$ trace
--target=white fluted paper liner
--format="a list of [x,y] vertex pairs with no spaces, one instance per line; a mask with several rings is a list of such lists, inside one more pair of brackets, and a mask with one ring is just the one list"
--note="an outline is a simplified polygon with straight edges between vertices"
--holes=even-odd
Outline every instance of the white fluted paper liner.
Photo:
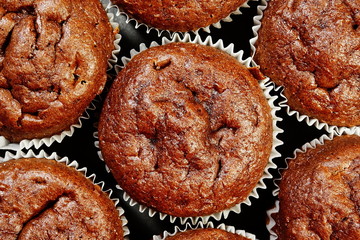
[[[248,0],[226,17],[222,19],[217,22],[205,27],[202,27],[196,30],[190,31],[193,32],[197,32],[201,29],[206,32],[209,33],[211,32],[211,27],[213,27],[219,29],[222,27],[221,24],[223,22],[232,22],[232,15],[242,15],[241,8],[251,8],[248,4],[249,1],[259,1],[257,0]],[[173,34],[175,33],[168,30],[160,29],[150,26],[145,23],[140,22],[136,19],[128,15],[125,11],[120,8],[119,9],[119,13],[125,17],[126,19],[126,23],[129,24],[130,22],[134,22],[134,26],[137,30],[140,26],[144,26],[146,29],[146,33],[150,33],[150,31],[156,31],[158,36],[160,37],[163,32],[166,32],[171,36],[175,35]]]
[[271,215],[275,213],[279,212],[279,202],[280,201],[276,200],[275,205],[272,209],[270,209],[267,211],[268,221],[266,225],[266,227],[268,230],[270,234],[270,240],[274,240],[278,238],[277,235],[272,229],[275,225],[276,224],[274,219],[273,219]]
[[[345,131],[356,131],[356,129],[360,129],[360,126],[346,127],[342,127],[328,124],[324,122],[322,122],[318,119],[310,117],[290,108],[290,107],[287,103],[288,101],[286,97],[285,97],[283,93],[283,88],[280,94],[285,99],[279,103],[280,108],[281,107],[286,108],[286,111],[289,116],[295,116],[298,121],[300,122],[304,121],[308,126],[314,126],[319,130],[323,129],[329,133],[334,132],[339,133]],[[283,87],[278,87],[281,88]]]
[[254,37],[250,39],[250,45],[252,57],[254,57],[256,51],[255,44],[258,39],[258,32],[261,26],[261,20],[263,17],[263,11],[267,8],[268,4],[267,5],[267,0],[260,0],[260,5],[257,6],[257,14],[253,19],[254,25],[252,28],[252,32],[253,30]]
[[32,147],[33,146],[37,149],[39,149],[44,144],[49,147],[52,143],[56,142],[60,143],[66,136],[72,136],[74,133],[76,128],[81,128],[82,126],[82,120],[89,119],[90,117],[88,111],[97,109],[92,101],[90,104],[85,110],[82,116],[79,117],[77,123],[70,126],[68,130],[65,130],[58,134],[56,134],[50,137],[45,138],[31,139],[25,139],[21,141],[18,143],[10,143],[6,138],[2,137],[0,139],[0,149],[7,150],[13,150],[17,151],[23,149],[28,149]]
[[[360,126],[348,127],[343,127],[332,125],[322,122],[318,119],[310,117],[290,108],[287,98],[283,94],[283,87],[275,87],[278,89],[282,89],[281,93],[280,93],[284,100],[279,103],[280,107],[286,108],[286,111],[289,116],[295,116],[298,121],[300,122],[304,121],[308,126],[315,126],[319,130],[323,129],[328,132],[334,132],[334,131],[338,133],[345,130],[353,130],[360,127]],[[263,14],[264,10],[268,7],[268,0],[261,0],[260,6],[257,6],[257,15],[253,18],[254,24],[252,28],[253,33],[254,37],[250,39],[251,56],[254,57],[256,50],[255,44],[258,39],[258,32],[261,27],[261,19],[263,18]],[[252,62],[253,66],[257,66],[256,62]]]
[[[355,135],[360,136],[360,128],[346,129],[344,128],[339,130],[339,132],[331,132],[327,134],[322,135],[320,138],[312,140],[312,141],[305,144],[300,148],[295,150],[293,154],[293,157],[285,159],[286,166],[283,168],[279,168],[278,171],[280,174],[280,178],[274,179],[274,183],[276,187],[273,191],[273,196],[278,196],[280,190],[278,182],[282,180],[281,172],[288,169],[288,162],[296,158],[298,154],[303,153],[310,149],[313,149],[320,145],[322,145],[327,141],[331,140],[338,136],[345,135]],[[270,234],[270,240],[274,240],[278,238],[277,234],[273,231],[273,227],[277,224],[271,215],[279,212],[280,208],[279,204],[279,200],[276,199],[275,206],[267,211],[268,221],[266,226]]]
[[2,136],[0,136],[0,149],[5,146],[9,144],[9,141]]
[[[11,150],[29,149],[33,146],[37,149],[41,147],[44,143],[47,147],[48,146],[55,142],[59,143],[67,136],[71,137],[74,133],[76,128],[82,128],[82,120],[91,118],[88,112],[90,110],[95,110],[96,108],[92,101],[89,106],[85,110],[83,114],[79,117],[77,122],[73,124],[67,129],[58,134],[48,137],[44,138],[32,139],[31,140],[27,139],[23,140],[18,143],[10,143],[7,139],[0,135],[0,149]],[[121,35],[117,33],[119,30],[118,10],[115,6],[111,4],[110,0],[101,0],[102,5],[107,13],[108,18],[111,25],[115,33],[115,39],[113,42],[114,46],[114,50],[112,51],[110,59],[108,59],[108,70],[113,69],[118,60],[117,54],[120,52],[120,45]]]
[[168,231],[164,231],[162,235],[161,236],[159,235],[153,236],[152,240],[164,240],[168,237],[173,236],[178,233],[180,232],[184,232],[188,230],[193,230],[203,228],[214,228],[224,230],[231,233],[237,234],[252,240],[256,240],[256,236],[250,233],[248,233],[243,230],[239,230],[235,229],[235,227],[227,225],[223,223],[215,227],[213,223],[209,222],[205,224],[203,222],[199,222],[195,227],[191,226],[188,222],[185,226],[185,228],[181,228],[177,226],[175,228],[173,232],[169,233]]
[[0,158],[0,163],[8,161],[13,159],[28,158],[45,158],[50,160],[54,160],[60,163],[62,163],[77,170],[77,171],[81,173],[94,184],[99,186],[101,190],[109,197],[114,204],[119,214],[120,218],[122,222],[124,237],[127,240],[130,232],[127,226],[126,226],[128,222],[124,214],[124,211],[119,205],[120,200],[116,198],[111,197],[113,193],[113,189],[104,190],[105,183],[102,181],[96,183],[96,174],[89,174],[87,168],[85,167],[80,168],[79,163],[75,160],[70,160],[66,157],[59,157],[55,152],[50,155],[46,153],[46,152],[42,150],[36,155],[32,150],[27,151],[29,152],[24,152],[20,150],[14,153],[9,151],[5,152],[5,156]]
[[118,10],[119,11],[117,7],[110,2],[110,0],[101,0],[102,5],[107,13],[108,18],[111,25],[115,34],[115,40],[113,41],[114,45],[114,49],[111,54],[111,58],[109,59],[108,60],[108,70],[111,70],[118,60],[117,54],[120,52],[120,46],[119,44],[121,39],[121,35],[119,33],[120,31],[118,15],[119,16]]
[[[277,138],[278,134],[284,131],[277,126],[277,122],[282,121],[282,119],[276,116],[276,113],[280,108],[274,105],[274,102],[277,98],[277,96],[271,96],[270,91],[274,89],[273,84],[269,84],[268,79],[260,81],[260,86],[263,91],[266,98],[271,109],[271,113],[273,121],[273,144],[268,164],[265,168],[263,175],[255,187],[246,199],[242,202],[237,204],[229,209],[216,213],[205,216],[191,217],[177,217],[156,211],[156,210],[138,203],[134,200],[125,192],[123,198],[132,206],[138,206],[141,213],[147,211],[149,216],[152,217],[158,213],[161,220],[165,219],[168,215],[170,217],[170,221],[173,222],[179,218],[182,224],[186,223],[188,220],[195,224],[200,220],[206,223],[211,217],[218,221],[222,218],[227,218],[230,212],[241,213],[241,204],[251,205],[251,198],[259,198],[258,191],[260,189],[266,189],[266,186],[264,182],[265,179],[271,179],[272,175],[268,172],[270,168],[276,169],[276,164],[273,163],[273,159],[282,155],[275,148],[284,143]],[[198,34],[193,40],[188,32],[181,36],[180,34],[176,33],[171,41],[165,37],[161,40],[163,45],[173,42],[190,42],[214,47],[223,51],[231,55],[247,67],[250,67],[252,59],[250,58],[243,60],[243,51],[235,52],[233,43],[225,47],[222,39],[214,43],[210,35],[203,41]],[[130,51],[131,58],[124,57],[120,58],[124,67],[130,60],[133,57],[140,52],[148,48],[150,48],[141,43],[139,52],[134,49]],[[96,131],[93,136],[96,138],[95,145],[99,149],[98,134]],[[122,67],[116,65],[115,68],[117,72],[121,70]],[[152,42],[149,47],[157,46],[157,42]],[[98,152],[100,159],[103,160],[100,150]],[[106,169],[109,173],[110,171],[106,165]],[[118,184],[116,187],[122,190]]]

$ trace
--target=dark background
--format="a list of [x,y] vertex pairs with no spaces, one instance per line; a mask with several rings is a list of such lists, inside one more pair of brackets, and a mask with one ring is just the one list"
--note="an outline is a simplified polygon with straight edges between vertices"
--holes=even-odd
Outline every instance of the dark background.
[[[125,215],[128,221],[127,225],[130,231],[129,239],[149,239],[154,235],[159,235],[165,230],[173,232],[175,226],[181,226],[180,220],[170,224],[169,217],[161,221],[158,214],[150,218],[147,213],[139,213],[137,206],[131,207],[122,198],[122,192],[115,188],[116,183],[111,174],[106,172],[104,163],[100,160],[97,153],[98,149],[94,145],[95,139],[92,134],[96,131],[96,124],[101,108],[101,100],[104,96],[101,97],[96,104],[96,110],[90,112],[90,119],[86,120],[82,120],[83,126],[81,129],[76,129],[73,137],[67,137],[60,143],[53,143],[51,147],[40,147],[48,153],[56,152],[59,156],[63,157],[67,156],[71,160],[78,160],[80,167],[88,167],[88,174],[95,173],[97,177],[96,181],[105,181],[105,189],[111,188],[114,192],[113,197],[119,198],[121,207],[125,210]],[[216,226],[222,223],[233,226],[237,229],[242,229],[255,235],[259,240],[269,239],[269,234],[266,228],[266,222],[267,218],[266,211],[274,205],[275,197],[271,194],[275,187],[272,180],[264,180],[267,186],[266,190],[259,189],[259,199],[251,199],[252,205],[248,206],[243,203],[239,214],[231,212],[227,218],[216,222],[213,218],[209,218]],[[198,32],[204,40],[206,36],[211,35],[214,41],[222,39],[225,45],[234,44],[234,51],[244,50],[244,59],[251,55],[249,41],[253,36],[252,28],[253,24],[253,18],[257,13],[256,8],[259,3],[258,1],[249,1],[250,8],[241,8],[242,15],[232,15],[233,22],[221,22],[222,28],[218,29],[211,27],[211,34],[207,33],[201,30]],[[285,143],[276,149],[281,153],[281,157],[274,159],[274,162],[280,167],[284,167],[285,157],[292,157],[294,149],[299,148],[304,144],[320,136],[326,132],[308,126],[303,122],[298,122],[295,117],[291,117],[286,114],[286,110],[283,108],[276,114],[283,119],[277,126],[285,131],[277,136]],[[122,38],[120,42],[121,51],[118,57],[128,56],[131,49],[139,49],[139,44],[144,43],[148,46],[151,41],[156,41],[160,43],[162,37],[170,37],[167,32],[163,32],[159,38],[157,31],[152,30],[147,34],[145,25],[135,29],[133,20],[126,24],[126,16],[119,17]],[[277,170],[273,169],[269,171],[274,175],[274,178],[278,177]],[[115,72],[110,72],[109,84],[114,77]],[[280,100],[279,90],[271,93],[279,95]],[[36,153],[40,150],[33,149]],[[5,152],[1,150],[1,156]]]

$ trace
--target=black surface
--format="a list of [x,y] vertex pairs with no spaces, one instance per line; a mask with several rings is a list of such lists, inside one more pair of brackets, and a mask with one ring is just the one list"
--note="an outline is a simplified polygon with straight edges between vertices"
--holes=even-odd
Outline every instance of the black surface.
[[[114,197],[121,199],[121,205],[125,211],[125,215],[128,220],[128,227],[130,231],[129,239],[149,239],[154,235],[160,234],[165,230],[173,232],[175,225],[181,226],[180,222],[170,223],[169,218],[165,218],[165,220],[160,220],[158,216],[148,217],[147,212],[139,214],[138,207],[130,207],[127,202],[122,200],[122,193],[115,188],[115,182],[111,175],[107,173],[103,162],[99,160],[94,142],[93,134],[96,130],[95,126],[101,109],[101,103],[98,102],[96,111],[90,111],[91,118],[87,120],[83,120],[83,128],[75,130],[75,134],[71,137],[66,137],[62,143],[55,143],[50,147],[40,147],[48,153],[55,152],[62,157],[67,156],[71,160],[77,160],[81,167],[87,167],[89,173],[96,173],[97,177],[97,181],[105,181],[106,187],[114,190]],[[259,240],[269,239],[269,234],[266,228],[266,211],[273,206],[275,199],[272,195],[272,191],[274,187],[272,180],[266,180],[267,190],[259,190],[259,199],[251,198],[252,206],[242,205],[242,210],[240,214],[231,212],[228,218],[218,222],[213,219],[209,219],[216,225],[223,223],[234,226],[237,229],[242,229],[255,235]],[[201,31],[199,33],[203,39],[210,34],[214,40],[222,39],[227,47],[228,44],[234,44],[234,51],[244,50],[244,58],[250,56],[250,48],[249,39],[253,37],[251,28],[253,25],[253,18],[256,14],[256,7],[259,3],[250,1],[251,8],[242,8],[243,15],[233,15],[233,22],[227,23],[222,22],[222,29],[217,29],[211,26],[211,34]],[[296,118],[287,116],[285,109],[281,109],[277,115],[284,120],[279,123],[279,127],[285,131],[277,136],[285,143],[276,149],[281,153],[281,157],[273,160],[279,167],[284,166],[284,158],[292,156],[294,150],[300,147],[305,143],[321,136],[325,132],[317,130],[315,127],[309,127],[304,123],[299,123]],[[122,38],[120,43],[121,49],[119,56],[129,56],[129,51],[134,48],[139,50],[139,44],[144,43],[148,45],[152,41],[156,41],[160,44],[160,39],[164,36],[170,36],[166,33],[159,37],[157,31],[153,30],[146,34],[146,26],[141,26],[137,29],[134,28],[134,22],[125,23],[125,16],[120,23]],[[276,177],[278,175],[276,170],[269,171]],[[280,92],[274,92],[276,95]],[[36,152],[40,151],[35,149]]]

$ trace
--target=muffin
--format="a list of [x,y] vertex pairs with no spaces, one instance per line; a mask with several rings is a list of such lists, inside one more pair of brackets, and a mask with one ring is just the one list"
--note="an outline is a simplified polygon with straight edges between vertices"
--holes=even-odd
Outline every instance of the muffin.
[[233,233],[228,232],[224,230],[212,228],[202,228],[204,229],[200,229],[188,230],[184,232],[180,232],[174,235],[175,236],[170,236],[165,239],[170,240],[183,240],[181,239],[188,240],[215,240],[213,239],[222,240],[249,240],[249,238]]
[[316,0],[306,1],[285,1],[273,0],[268,3],[268,7],[265,11],[258,34],[258,39],[256,43],[255,61],[260,65],[263,73],[271,78],[275,83],[284,87],[284,93],[288,100],[288,106],[302,114],[331,125],[351,127],[360,125],[360,35],[358,26],[360,22],[360,6],[359,1],[320,1]]
[[106,80],[107,61],[114,47],[113,41],[115,37],[105,11],[99,1],[93,0],[84,2],[79,0],[71,1],[60,0],[56,1],[39,0],[35,1],[0,1],[0,109],[0,134],[12,142],[18,142],[24,139],[30,139],[48,137],[67,129],[75,123],[95,96],[101,92]]
[[206,27],[226,17],[242,5],[247,0],[230,0],[226,1],[216,0],[207,1],[203,0],[177,1],[170,0],[160,1],[151,0],[147,1],[127,0],[113,0],[114,4],[116,4],[124,11],[137,20],[150,26],[164,30],[184,32],[196,30],[203,27]]
[[165,230],[162,235],[153,236],[152,240],[176,239],[228,239],[255,240],[256,238],[254,234],[247,233],[243,230],[237,230],[232,226],[226,225],[222,223],[216,227],[214,225],[212,221],[205,223],[201,221],[194,226],[188,223],[181,229],[176,225],[174,232],[170,233]]
[[104,103],[99,123],[99,145],[103,157],[118,183],[135,201],[162,213],[178,217],[191,217],[208,215],[227,209],[245,200],[261,178],[268,162],[272,146],[272,118],[269,105],[257,81],[248,69],[231,56],[213,47],[192,43],[174,42],[145,50],[133,57],[114,81]]
[[0,239],[71,239],[123,239],[123,233],[121,221],[114,204],[100,188],[74,169],[52,160],[33,158],[21,158],[23,159],[10,160],[0,164],[0,210],[1,214],[0,221]]
[[360,136],[352,135],[343,135],[327,141],[323,145],[319,145],[315,148],[300,154],[290,161],[288,169],[283,172],[283,176],[279,186],[280,190],[279,195],[279,212],[273,215],[275,222],[274,231],[280,239],[342,239],[351,240],[360,239],[360,215],[359,211],[360,201]]

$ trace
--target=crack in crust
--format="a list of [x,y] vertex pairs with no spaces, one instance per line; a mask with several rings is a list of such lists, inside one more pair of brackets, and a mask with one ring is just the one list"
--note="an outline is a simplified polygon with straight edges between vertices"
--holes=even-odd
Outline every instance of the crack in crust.
[[94,0],[83,3],[79,0],[73,1],[66,0],[54,1],[37,0],[31,1],[10,1],[0,0],[0,109],[0,134],[15,142],[25,139],[40,138],[53,135],[66,129],[78,119],[92,99],[101,92],[106,80],[107,61],[113,48],[113,32],[105,12],[100,3]]
[[263,72],[279,85],[284,86],[284,92],[288,100],[288,104],[293,109],[332,125],[345,126],[360,125],[360,42],[359,31],[356,27],[360,20],[360,5],[358,0],[345,1],[335,0],[330,1],[326,0],[312,0],[308,1],[271,1],[265,11],[256,47],[255,61],[260,65]]
[[[206,215],[226,208],[244,200],[259,180],[268,161],[272,143],[272,124],[269,106],[257,82],[246,68],[230,56],[214,48],[188,43],[173,43],[163,46],[151,48],[135,56],[121,72],[112,86],[104,105],[99,124],[99,133],[100,147],[105,160],[119,183],[135,200],[163,212],[179,216]],[[154,68],[154,61],[158,67]]]

